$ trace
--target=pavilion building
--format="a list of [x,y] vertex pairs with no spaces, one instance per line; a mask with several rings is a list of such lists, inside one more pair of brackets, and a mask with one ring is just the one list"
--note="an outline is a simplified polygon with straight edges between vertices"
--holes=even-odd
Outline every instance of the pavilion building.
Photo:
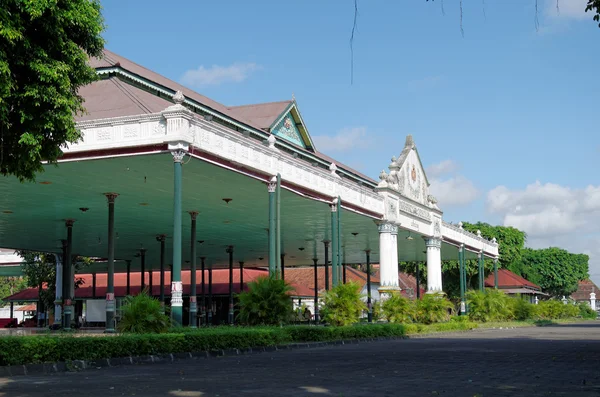
[[[56,318],[68,327],[73,315],[73,259],[76,255],[103,258],[85,273],[108,273],[104,307],[108,332],[114,331],[118,292],[114,273],[158,271],[159,291],[170,291],[171,312],[175,323],[182,323],[184,298],[189,300],[190,312],[197,316],[197,280],[193,279],[201,261],[207,268],[227,268],[230,275],[240,262],[249,268],[265,268],[273,276],[291,267],[330,264],[332,286],[343,281],[342,264],[379,262],[379,294],[385,295],[399,290],[398,261],[421,261],[427,263],[427,293],[443,292],[441,259],[459,260],[479,259],[480,285],[483,289],[483,262],[498,259],[498,243],[443,220],[443,213],[429,190],[429,182],[413,137],[408,135],[404,146],[380,154],[384,167],[377,181],[321,153],[315,145],[295,100],[240,106],[225,106],[105,49],[101,58],[90,60],[100,79],[81,90],[87,113],[76,118],[83,139],[66,147],[57,167],[48,164],[35,183],[20,183],[14,176],[0,179],[0,247],[55,253],[57,262]],[[191,290],[183,290],[184,273],[192,274]],[[228,322],[233,322],[233,297],[229,293]],[[173,274],[167,285],[166,272]]]

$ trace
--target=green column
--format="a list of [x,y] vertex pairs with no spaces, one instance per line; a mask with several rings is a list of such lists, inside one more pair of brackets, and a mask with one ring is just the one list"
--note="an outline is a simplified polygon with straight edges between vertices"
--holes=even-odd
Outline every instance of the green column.
[[165,291],[164,293],[165,285],[165,245],[166,235],[163,234],[156,237],[157,241],[160,242],[160,274],[159,285],[160,283],[159,289],[160,287],[159,299],[164,313],[165,297]]
[[498,289],[498,257],[494,258],[494,283],[495,289]]
[[458,250],[459,266],[460,288],[460,311],[461,315],[464,315],[466,311],[466,304],[465,299],[466,287],[465,283],[466,279],[465,274],[466,271],[465,266],[464,249],[464,245],[461,245]]
[[282,274],[281,273],[281,253],[282,255],[281,246],[281,221],[280,217],[281,201],[281,175],[278,173],[276,177],[277,179],[276,192],[275,190],[276,200],[276,252],[275,254],[277,262],[276,266],[278,275]]
[[233,326],[234,322],[234,311],[233,288],[233,246],[229,246],[226,251],[229,256],[229,276],[228,295],[229,299],[228,316],[228,324]]
[[478,261],[479,285],[479,289],[480,291],[484,291],[484,260],[483,251],[479,253]]
[[108,261],[108,268],[106,300],[106,324],[105,333],[115,333],[114,321],[115,307],[114,284],[114,244],[115,240],[114,217],[114,210],[115,200],[118,194],[114,193],[105,193],[108,201],[108,251],[107,255]]
[[[370,271],[371,273],[370,260],[370,256],[371,250],[366,249],[368,250],[365,250],[366,256],[367,290],[367,300],[368,318],[368,322],[372,324],[372,316],[373,312],[372,311],[371,288],[371,278]],[[418,286],[417,284],[417,288],[418,290]]]
[[269,203],[269,228],[268,232],[269,244],[269,255],[268,259],[269,267],[269,275],[275,278],[277,265],[276,250],[276,199],[275,194],[277,186],[277,177],[273,177],[268,185]]
[[63,273],[66,273],[66,288],[65,293],[63,296],[64,302],[64,306],[63,310],[64,314],[64,323],[63,325],[65,329],[70,329],[73,309],[72,303],[73,297],[71,293],[71,286],[74,282],[73,268],[72,263],[72,229],[75,221],[71,219],[66,220],[67,233],[66,256],[65,263],[63,266]]
[[331,218],[332,240],[332,285],[333,287],[337,286],[339,281],[338,268],[339,253],[338,234],[338,211],[337,199],[335,199],[333,204],[331,204]]
[[183,307],[182,294],[183,291],[181,278],[182,256],[182,161],[185,154],[184,150],[176,150],[172,152],[174,160],[174,181],[173,222],[174,226],[173,233],[173,268],[171,276],[171,314],[173,323],[177,326],[182,324],[182,305]]
[[197,328],[197,298],[196,265],[196,226],[197,228],[196,219],[199,212],[193,211],[189,212],[191,219],[191,257],[190,261],[191,265],[191,276],[190,297],[189,320],[189,326],[193,328]]
[[337,237],[338,235],[337,242],[338,246],[337,257],[338,255],[337,265],[338,285],[342,280],[342,272],[341,267],[344,262],[342,246],[341,218],[341,197],[338,196],[336,214],[337,212]]

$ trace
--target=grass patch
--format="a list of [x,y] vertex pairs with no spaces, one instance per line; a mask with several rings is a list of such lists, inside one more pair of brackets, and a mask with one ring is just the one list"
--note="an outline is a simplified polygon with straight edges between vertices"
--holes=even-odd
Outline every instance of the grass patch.
[[565,324],[574,323],[586,320],[584,319],[574,318],[576,319],[565,319],[543,320],[537,320],[529,319],[531,320],[513,321],[495,321],[482,323],[478,323],[480,329],[507,328],[533,327],[534,326],[545,326]]

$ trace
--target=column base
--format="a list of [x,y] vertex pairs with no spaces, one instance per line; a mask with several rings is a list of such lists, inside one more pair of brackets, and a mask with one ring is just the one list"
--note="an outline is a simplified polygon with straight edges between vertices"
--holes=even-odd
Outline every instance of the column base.
[[437,295],[444,296],[447,294],[444,291],[440,290],[430,290],[425,293],[431,295]]
[[387,300],[390,297],[395,294],[399,294],[401,292],[401,288],[397,286],[381,286],[377,289],[380,295],[380,300],[383,301]]

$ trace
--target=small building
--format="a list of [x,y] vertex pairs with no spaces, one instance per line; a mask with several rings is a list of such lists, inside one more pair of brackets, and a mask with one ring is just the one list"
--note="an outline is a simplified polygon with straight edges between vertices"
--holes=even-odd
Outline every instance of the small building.
[[[285,279],[293,285],[299,285],[312,291],[313,295],[309,300],[304,298],[294,300],[294,308],[306,306],[314,315],[314,267],[291,267],[285,269]],[[367,273],[347,265],[346,268],[346,281],[357,283],[361,288],[361,293],[366,301],[368,292],[367,281]],[[373,303],[379,300],[380,298],[378,289],[380,285],[380,281],[377,275],[372,275],[370,280],[371,284],[371,297]],[[326,291],[326,286],[325,269],[319,266],[317,274],[317,283],[319,295]],[[333,279],[331,266],[328,267],[329,283],[330,288]]]
[[[576,291],[569,297],[573,300],[577,302],[586,302],[590,305],[591,293],[597,294],[599,290],[598,286],[590,279],[586,279],[579,282],[577,291]],[[595,300],[595,294],[594,297]]]
[[[498,289],[507,294],[512,295],[520,295],[529,297],[530,302],[534,302],[536,296],[547,296],[547,294],[543,293],[541,287],[514,273],[507,269],[498,269]],[[495,288],[494,275],[492,272],[485,280],[485,287],[490,288]]]

